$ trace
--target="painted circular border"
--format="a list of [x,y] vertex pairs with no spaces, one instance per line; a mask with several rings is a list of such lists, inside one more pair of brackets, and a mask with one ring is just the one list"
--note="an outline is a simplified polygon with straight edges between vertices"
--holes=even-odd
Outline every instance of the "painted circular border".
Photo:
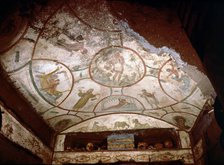
[[[140,55],[139,54],[139,53],[132,49],[127,47],[121,46],[109,46],[107,47],[106,47],[98,51],[94,56],[91,61],[89,65],[89,73],[91,80],[103,86],[114,88],[119,88],[128,87],[133,85],[137,83],[142,80],[145,76],[146,72],[146,66],[144,61]],[[93,62],[98,55],[103,51],[107,49],[111,49],[112,48],[119,48],[128,50],[134,53],[141,61],[143,65],[144,70],[143,73],[142,77],[138,79],[138,80],[133,83],[131,83],[127,85],[122,86],[110,85],[106,85],[102,83],[95,80],[92,75],[91,71]]]

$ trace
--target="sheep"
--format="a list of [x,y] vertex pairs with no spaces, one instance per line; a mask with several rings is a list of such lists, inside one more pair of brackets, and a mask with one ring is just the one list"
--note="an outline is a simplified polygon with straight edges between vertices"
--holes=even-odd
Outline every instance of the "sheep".
[[115,129],[120,129],[118,128],[124,129],[126,127],[130,128],[129,127],[129,126],[125,121],[119,122],[121,121],[117,121],[116,123],[115,121],[114,128]]
[[103,131],[107,130],[107,127],[105,126],[101,126],[97,125],[100,123],[96,121],[95,121],[92,128],[93,131]]

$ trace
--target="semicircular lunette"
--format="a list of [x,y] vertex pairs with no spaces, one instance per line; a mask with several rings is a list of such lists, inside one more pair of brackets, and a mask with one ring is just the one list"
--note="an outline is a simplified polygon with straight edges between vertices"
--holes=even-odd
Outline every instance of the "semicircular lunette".
[[91,62],[89,70],[92,80],[104,86],[113,87],[123,87],[130,86],[136,83],[141,80],[144,76],[146,71],[146,68],[144,62],[140,56],[139,57],[138,53],[131,49],[126,47],[114,46],[110,46],[112,47],[107,47],[99,51],[96,55]]
[[190,131],[194,124],[196,120],[196,116],[191,114],[185,113],[170,113],[166,115],[161,118],[169,123],[176,125],[179,129],[183,130]]
[[164,121],[147,116],[138,114],[108,114],[110,115],[106,115],[93,118],[80,123],[75,124],[62,132],[62,133],[77,132],[95,132],[106,131],[125,130],[140,129],[159,128],[176,128],[175,126]]
[[58,116],[49,120],[48,121],[49,125],[55,129],[55,130],[59,132],[64,130],[75,124],[80,122],[82,120],[79,117],[71,115],[62,115]]
[[46,101],[52,105],[56,106],[63,102],[70,93],[71,90],[73,86],[73,78],[70,72],[67,67],[61,63],[56,62],[51,60],[33,60],[32,63],[30,70],[31,75],[32,79],[32,82],[39,95]]
[[133,112],[137,113],[137,112],[141,113],[144,109],[143,105],[136,99],[132,97],[128,96],[120,95],[115,95],[104,98],[98,105],[97,105],[94,111],[95,112]]

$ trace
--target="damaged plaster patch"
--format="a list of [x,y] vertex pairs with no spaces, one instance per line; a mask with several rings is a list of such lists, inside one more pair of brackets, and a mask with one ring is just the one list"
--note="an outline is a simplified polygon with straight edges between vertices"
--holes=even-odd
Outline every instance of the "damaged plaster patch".
[[171,57],[176,63],[179,69],[180,68],[181,68],[188,64],[180,59],[180,54],[176,52],[176,51],[165,46],[161,47],[162,48],[157,48],[149,43],[146,39],[129,27],[128,23],[124,21],[121,20],[119,25],[121,30],[126,32],[128,35],[134,38],[141,44],[144,49],[151,53],[154,53],[158,55],[165,53],[165,52],[169,54]]
[[181,69],[186,73],[197,83],[197,85],[205,97],[208,98],[212,97],[213,99],[217,96],[216,95],[215,91],[210,81],[206,75],[197,69],[197,67],[192,65],[187,65],[182,68]]
[[180,54],[178,53],[173,49],[169,48],[165,46],[161,47],[162,48],[157,48],[149,43],[146,39],[132,29],[130,27],[126,21],[120,20],[118,25],[121,30],[127,33],[128,36],[135,38],[141,45],[144,49],[151,53],[154,53],[158,55],[158,56],[164,54],[162,53],[166,53],[169,54],[172,59],[174,60],[177,65],[177,67],[183,71],[188,74],[188,76],[192,78],[197,84],[197,85],[202,92],[205,96],[206,97],[211,97],[215,98],[216,94],[214,89],[210,81],[207,76],[200,71],[198,70],[196,66],[190,65],[185,62],[181,59]]

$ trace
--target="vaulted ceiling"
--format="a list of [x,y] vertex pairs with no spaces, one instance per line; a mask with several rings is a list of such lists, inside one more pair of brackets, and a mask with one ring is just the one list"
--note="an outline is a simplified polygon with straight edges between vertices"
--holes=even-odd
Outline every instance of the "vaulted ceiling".
[[1,33],[0,52],[1,52],[0,61],[4,71],[18,90],[32,106],[37,114],[51,127],[58,133],[80,132],[92,132],[157,128],[173,128],[190,132],[205,106],[211,106],[214,101],[215,93],[207,77],[203,72],[201,65],[189,41],[181,29],[177,18],[168,10],[158,10],[149,6],[139,6],[135,8],[126,2],[116,1],[75,1],[69,0],[52,2],[35,13],[34,19],[30,20],[19,16],[15,12],[14,19],[8,18]]

